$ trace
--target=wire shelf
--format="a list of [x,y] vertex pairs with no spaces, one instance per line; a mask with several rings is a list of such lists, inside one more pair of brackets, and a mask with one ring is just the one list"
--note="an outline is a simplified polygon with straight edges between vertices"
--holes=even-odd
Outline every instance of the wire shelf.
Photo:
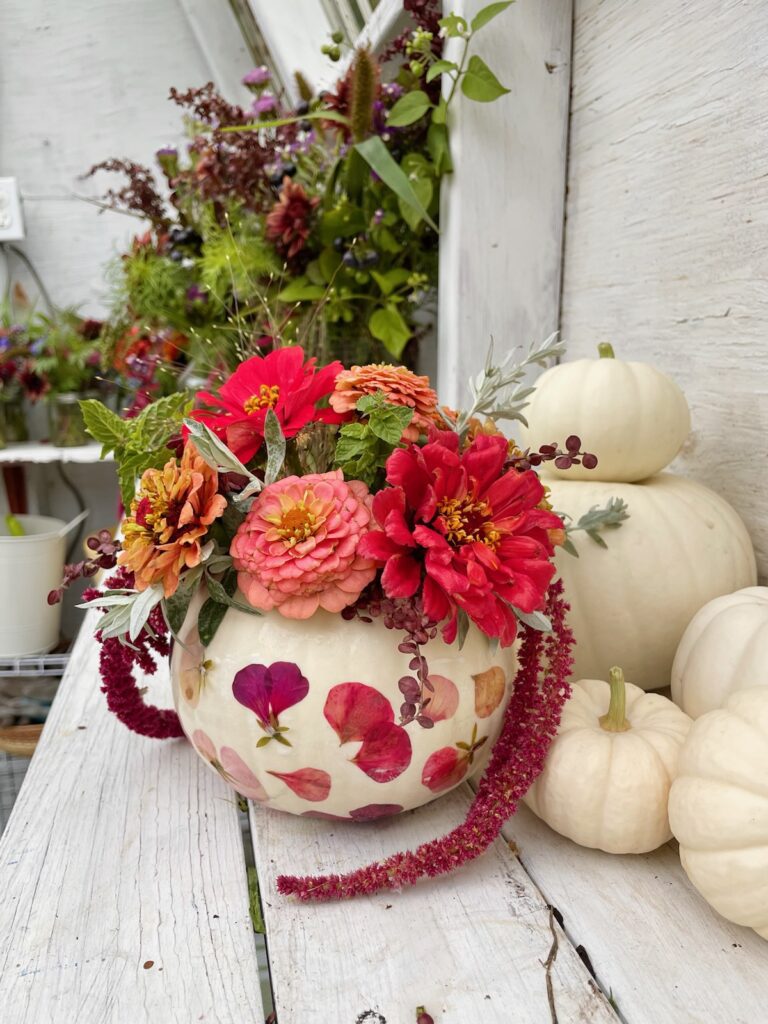
[[39,678],[44,677],[62,677],[70,657],[69,652],[38,655],[31,655],[16,657],[0,657],[0,678],[23,677]]
[[0,835],[4,829],[19,791],[31,759],[12,756],[0,751]]

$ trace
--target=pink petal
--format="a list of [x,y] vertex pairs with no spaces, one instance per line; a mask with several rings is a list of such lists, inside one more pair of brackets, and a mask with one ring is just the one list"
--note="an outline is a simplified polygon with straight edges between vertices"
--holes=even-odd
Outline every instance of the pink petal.
[[306,768],[287,773],[271,771],[267,773],[282,780],[297,795],[303,799],[313,802],[323,801],[328,797],[331,787],[331,776],[323,770],[312,768]]
[[409,766],[412,756],[411,741],[405,729],[391,722],[383,722],[370,729],[365,735],[362,746],[352,761],[372,780],[379,783],[386,783],[398,777]]
[[244,796],[262,802],[268,801],[269,797],[257,777],[234,749],[227,747],[222,747],[220,751],[220,762],[223,769],[230,778],[235,789]]
[[436,751],[427,759],[422,774],[422,783],[433,792],[442,792],[451,788],[458,784],[466,775],[468,764],[468,758],[459,756],[459,751],[453,747],[445,747]]
[[368,732],[375,726],[382,723],[393,723],[394,714],[391,704],[384,695],[374,688],[358,682],[348,682],[336,685],[329,691],[324,708],[324,716],[338,736],[341,743],[363,740]]
[[198,729],[191,735],[192,743],[203,758],[212,763],[217,759],[215,746],[212,741],[204,731]]
[[404,598],[411,597],[417,591],[421,578],[421,566],[408,554],[398,554],[389,558],[382,573],[381,582],[386,594],[391,598]]
[[369,821],[388,816],[394,815],[403,811],[403,806],[396,804],[370,804],[350,811],[350,817],[355,820],[360,821]]
[[434,687],[434,692],[425,691],[425,696],[429,696],[429,702],[423,710],[423,715],[435,722],[443,721],[452,718],[456,712],[459,702],[459,692],[457,686],[449,679],[441,675],[429,675],[429,681]]

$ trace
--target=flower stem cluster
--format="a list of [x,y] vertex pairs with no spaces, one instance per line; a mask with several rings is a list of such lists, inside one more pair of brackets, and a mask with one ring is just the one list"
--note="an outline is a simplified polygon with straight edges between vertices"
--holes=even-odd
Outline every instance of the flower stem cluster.
[[54,605],[60,602],[66,589],[79,578],[91,578],[101,569],[105,570],[114,568],[121,545],[119,540],[114,539],[110,531],[103,529],[97,534],[87,538],[86,545],[93,553],[92,557],[73,564],[69,564],[64,567],[64,575],[60,586],[49,593],[47,600],[48,605]]

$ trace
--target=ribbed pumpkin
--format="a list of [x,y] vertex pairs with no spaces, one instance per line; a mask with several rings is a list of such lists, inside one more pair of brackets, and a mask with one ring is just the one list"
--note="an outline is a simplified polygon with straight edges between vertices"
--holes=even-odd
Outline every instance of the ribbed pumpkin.
[[642,481],[663,469],[675,458],[690,430],[690,413],[685,397],[673,380],[647,363],[625,361],[615,358],[610,345],[600,345],[601,358],[567,362],[551,368],[539,377],[525,414],[529,425],[525,441],[534,449],[575,433],[581,438],[584,450],[598,455],[598,465],[593,471],[578,465],[562,471],[547,463],[541,468],[544,475],[564,478],[627,482]]
[[670,792],[669,815],[673,833],[679,842],[682,866],[696,889],[726,919],[753,928],[768,940],[768,687],[763,686],[735,692],[722,709],[711,711],[694,722],[678,759],[678,774]]
[[575,521],[593,506],[603,506],[612,495],[625,499],[631,516],[620,528],[606,532],[606,549],[581,533],[572,534],[580,558],[559,550],[556,560],[572,609],[570,620],[576,637],[574,678],[600,678],[606,665],[621,664],[628,678],[646,690],[668,685],[676,649],[691,619],[710,599],[756,584],[755,558],[749,536],[737,513],[724,499],[699,483],[670,474],[661,474],[641,484],[550,480],[551,502],[556,511],[567,514]]
[[672,670],[672,698],[692,719],[723,706],[732,692],[758,685],[768,685],[768,587],[750,587],[711,601],[696,614],[686,630],[677,651]]

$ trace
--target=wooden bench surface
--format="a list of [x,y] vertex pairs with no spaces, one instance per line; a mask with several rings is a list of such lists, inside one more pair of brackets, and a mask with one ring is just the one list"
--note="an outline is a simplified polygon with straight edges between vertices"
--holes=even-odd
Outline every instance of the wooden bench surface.
[[[417,1004],[446,1024],[545,1024],[549,1021],[642,1024],[754,1024],[767,1018],[768,946],[751,931],[724,923],[691,889],[670,846],[645,857],[614,857],[578,848],[521,810],[487,856],[450,877],[344,904],[304,905],[285,900],[274,889],[277,874],[345,870],[443,833],[462,819],[472,793],[464,786],[423,809],[382,822],[350,825],[298,818],[252,806],[250,820],[265,923],[271,982],[278,1024],[415,1024]],[[87,621],[0,846],[0,1006],[5,1024],[187,1022],[259,1024],[264,1020],[240,820],[234,795],[184,742],[147,741],[126,731],[106,710],[97,675],[97,649]],[[550,912],[550,903],[563,918],[564,932]]]

